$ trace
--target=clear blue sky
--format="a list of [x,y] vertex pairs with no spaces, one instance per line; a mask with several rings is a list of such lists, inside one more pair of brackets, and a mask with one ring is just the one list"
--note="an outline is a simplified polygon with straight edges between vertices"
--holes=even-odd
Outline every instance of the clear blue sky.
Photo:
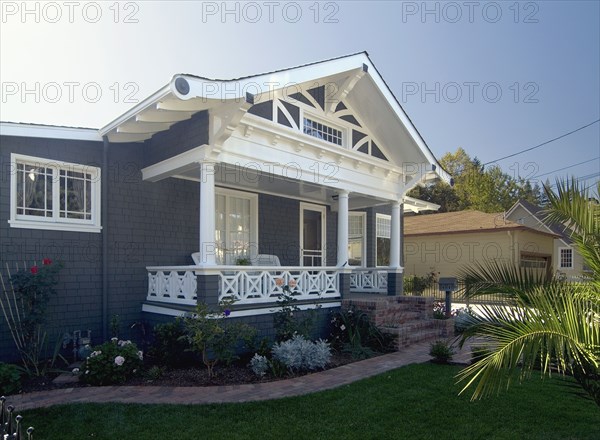
[[[600,9],[598,1],[470,2],[285,2],[230,2],[225,12],[221,2],[94,2],[29,2],[24,12],[22,2],[3,2],[0,35],[0,81],[2,85],[0,120],[91,127],[101,127],[131,107],[136,99],[140,101],[167,83],[173,74],[182,72],[217,78],[231,78],[284,68],[366,50],[377,67],[437,157],[461,147],[485,163],[557,137],[600,118]],[[600,123],[530,152],[497,163],[509,174],[553,180],[556,175],[592,176],[585,182],[589,185],[600,178]],[[589,162],[554,173],[558,169],[585,161]]]

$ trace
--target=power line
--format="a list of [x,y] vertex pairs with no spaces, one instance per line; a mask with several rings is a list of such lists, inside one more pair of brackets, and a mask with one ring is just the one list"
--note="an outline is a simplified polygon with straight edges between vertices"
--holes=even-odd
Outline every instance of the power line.
[[575,133],[588,127],[599,122],[600,122],[600,119],[599,119],[573,130],[564,134],[549,140],[534,146],[506,156],[500,158],[483,164],[484,166],[493,163],[527,152],[548,144],[555,141]]
[[548,175],[556,172],[561,171],[590,162],[600,159],[600,157],[596,157],[596,158],[589,159],[572,165],[561,168],[548,172],[531,177],[530,179],[533,179]]

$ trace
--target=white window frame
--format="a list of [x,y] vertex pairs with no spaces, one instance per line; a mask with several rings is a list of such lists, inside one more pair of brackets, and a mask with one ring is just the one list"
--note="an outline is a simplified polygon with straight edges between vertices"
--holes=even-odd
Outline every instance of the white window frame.
[[[258,194],[221,187],[215,187],[215,196],[225,196],[226,212],[225,211],[226,231],[226,239],[227,241],[229,236],[228,232],[230,227],[229,222],[229,197],[234,197],[250,200],[250,218],[249,253],[248,258],[253,259],[258,255]],[[215,225],[215,240],[217,230]],[[226,240],[226,246],[230,246],[229,245]],[[217,215],[216,208],[214,215]],[[218,264],[226,264],[222,262]]]
[[[347,140],[347,130],[343,127],[322,118],[323,117],[316,116],[309,112],[301,108],[300,115],[300,126],[299,128],[301,133],[312,138],[321,140],[326,143],[330,145],[334,145],[342,148],[346,148]],[[341,144],[334,143],[324,139],[308,134],[304,132],[304,119],[308,119],[314,122],[319,123],[340,132],[341,140]]]
[[390,237],[386,237],[382,236],[380,237],[384,238],[388,238],[390,241],[390,249],[391,247],[391,215],[376,213],[375,223],[374,228],[375,226],[375,252],[374,259],[375,267],[387,267],[389,266],[385,266],[377,265],[377,257],[378,253],[377,244],[377,240],[380,236],[381,235],[378,235],[377,226],[377,219],[381,218],[389,220],[390,224]]
[[[366,212],[348,212],[349,222],[351,217],[362,217],[362,253],[361,258],[362,266],[352,266],[349,264],[352,267],[367,267],[367,252],[366,246],[367,248],[367,243],[366,234],[367,236],[366,227],[366,223],[367,219],[366,216]],[[350,243],[350,236],[347,237],[349,241],[348,247]]]
[[[102,229],[101,222],[101,169],[97,167],[54,160],[12,153],[11,154],[10,206],[10,218],[8,222],[11,227],[19,228],[66,231],[100,233]],[[37,168],[42,167],[53,169],[52,185],[53,189],[52,217],[43,217],[21,214],[17,214],[17,164],[24,163]],[[91,187],[91,220],[60,218],[60,170],[75,172],[80,172],[92,174]]]
[[[559,269],[573,269],[574,265],[574,255],[573,248],[569,247],[559,247],[558,250],[558,263]],[[571,262],[570,266],[563,266],[562,263],[562,251],[564,250],[569,250],[571,254],[571,259],[570,257]]]

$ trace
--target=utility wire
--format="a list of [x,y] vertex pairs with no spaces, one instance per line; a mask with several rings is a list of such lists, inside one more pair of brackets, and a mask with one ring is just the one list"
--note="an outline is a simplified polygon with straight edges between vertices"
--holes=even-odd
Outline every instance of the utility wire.
[[571,131],[559,136],[539,144],[534,146],[517,152],[500,158],[483,164],[484,166],[518,155],[533,150],[550,143],[568,136],[599,122],[600,122],[600,119],[597,120]]
[[556,172],[565,170],[574,167],[594,161],[599,160],[600,158],[600,157],[596,157],[596,158],[589,159],[572,165],[561,168],[548,172],[541,174],[536,175],[530,178],[530,180],[533,179],[548,175]]

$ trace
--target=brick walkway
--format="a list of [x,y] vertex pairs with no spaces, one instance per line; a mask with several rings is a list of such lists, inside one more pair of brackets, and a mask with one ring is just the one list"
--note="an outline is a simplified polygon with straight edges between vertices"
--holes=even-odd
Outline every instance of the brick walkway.
[[[197,404],[256,401],[308,394],[341,386],[410,364],[429,361],[429,342],[414,345],[397,352],[349,364],[336,368],[290,379],[262,383],[207,387],[124,386],[68,388],[10,396],[7,400],[20,411],[28,409],[71,403],[106,403],[110,402],[156,404]],[[471,352],[465,348],[453,358],[456,362],[466,361]]]

